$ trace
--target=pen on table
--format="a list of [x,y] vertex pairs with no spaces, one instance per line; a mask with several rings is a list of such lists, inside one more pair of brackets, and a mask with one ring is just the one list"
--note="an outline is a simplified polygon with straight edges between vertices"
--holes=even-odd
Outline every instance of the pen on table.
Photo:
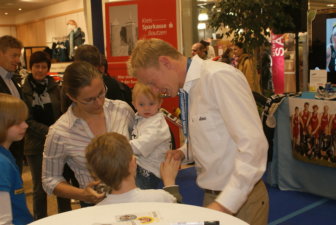
[[218,221],[204,221],[202,222],[179,222],[171,223],[171,225],[220,225],[220,222]]

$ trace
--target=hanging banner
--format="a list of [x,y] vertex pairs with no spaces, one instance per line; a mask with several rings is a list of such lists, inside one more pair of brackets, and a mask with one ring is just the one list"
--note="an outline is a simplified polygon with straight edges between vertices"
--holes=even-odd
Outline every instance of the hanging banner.
[[274,90],[275,94],[283,93],[284,91],[284,41],[283,36],[281,33],[280,35],[271,33],[272,53],[272,74],[274,86]]
[[289,97],[289,111],[291,125],[292,151],[294,158],[305,162],[317,164],[323,166],[336,167],[336,106],[334,101],[318,100]]

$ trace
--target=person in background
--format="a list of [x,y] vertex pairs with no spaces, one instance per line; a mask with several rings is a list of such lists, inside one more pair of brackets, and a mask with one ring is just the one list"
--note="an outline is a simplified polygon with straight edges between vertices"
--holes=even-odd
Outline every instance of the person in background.
[[[112,76],[109,75],[108,70],[108,63],[106,58],[104,54],[100,54],[100,65],[97,69],[102,73],[104,77],[104,81],[107,86],[110,86],[113,91],[107,95],[107,98],[112,99],[117,99],[122,100],[128,103],[133,109],[135,112],[135,109],[132,103],[132,91],[130,87],[124,83],[116,79]],[[117,87],[113,86],[117,85]]]
[[108,65],[106,59],[99,51],[95,46],[86,44],[81,46],[75,51],[74,60],[77,61],[84,61],[89,63],[98,68],[98,69],[103,75],[103,79],[105,84],[108,89],[106,94],[106,98],[114,100],[121,100],[126,102],[133,108],[131,96],[131,89],[126,85],[116,79],[112,77],[107,73],[108,69]]
[[[90,174],[87,167],[87,162],[85,158],[85,149],[91,139],[107,132],[116,132],[124,135],[129,138],[133,126],[134,116],[134,112],[128,104],[119,100],[111,100],[104,98],[107,92],[107,88],[104,84],[101,73],[94,66],[87,62],[81,61],[76,61],[67,67],[64,73],[62,87],[64,96],[63,100],[67,102],[65,98],[69,98],[72,102],[66,111],[49,129],[45,144],[43,158],[42,179],[43,187],[48,194],[54,194],[60,197],[79,200],[82,207],[88,206],[97,203],[103,199],[104,195],[98,193],[93,189],[97,183]],[[62,174],[65,162],[73,170],[79,183],[79,187],[75,187],[66,182]]]
[[200,43],[201,43],[206,47],[207,59],[214,59],[212,58],[216,57],[215,51],[212,45],[211,44],[211,39],[207,40],[201,40]]
[[235,43],[232,48],[233,50],[234,57],[237,58],[237,63],[238,61],[237,67],[245,76],[252,91],[261,94],[260,85],[260,77],[257,70],[256,64],[254,61],[252,56],[244,52],[243,45],[243,44],[239,42],[240,43]]
[[16,164],[13,156],[9,150],[10,145],[15,141],[21,140],[24,136],[28,126],[25,121],[28,116],[28,109],[24,102],[18,98],[8,94],[0,93],[0,171],[1,169],[0,178],[0,200],[1,204],[0,211],[0,224],[7,224],[24,225],[34,221],[27,207],[26,202],[25,195],[23,187],[23,183],[19,169]]
[[[23,46],[21,42],[15,38],[11,36],[7,35],[0,37],[0,92],[10,94],[18,98],[22,98],[21,88],[19,82],[15,78],[15,72],[20,62],[21,50]],[[10,150],[14,157],[19,168],[20,173],[22,173],[24,155],[23,152],[23,140],[14,142],[10,147]]]
[[[53,124],[61,115],[60,106],[60,88],[53,78],[48,76],[48,73],[51,65],[50,58],[45,52],[37,51],[30,56],[31,73],[25,78],[22,88],[23,98],[29,109],[30,116],[27,122],[29,125],[24,141],[24,152],[31,172],[33,184],[33,214],[35,220],[43,218],[47,216],[47,196],[43,189],[41,180],[43,151],[45,139],[48,132],[49,126]],[[67,199],[57,198],[59,212],[63,212],[71,210],[70,201]],[[71,177],[72,171],[66,166],[64,170],[64,177]]]
[[158,93],[153,93],[149,86],[137,82],[133,89],[133,104],[137,112],[135,117],[135,121],[130,142],[134,153],[137,157],[137,165],[138,163],[136,178],[137,186],[143,189],[156,189],[161,181],[160,170],[160,164],[164,161],[166,152],[171,148],[171,134],[167,123],[163,114],[159,111],[162,103],[162,99]]
[[182,197],[179,192],[178,187],[175,183],[175,179],[179,169],[180,162],[170,158],[159,164],[164,184],[164,190],[141,190],[136,185],[135,179],[137,165],[136,158],[133,154],[132,149],[126,137],[116,133],[108,133],[94,138],[86,149],[86,157],[88,164],[88,166],[94,177],[103,182],[103,184],[107,185],[107,198],[96,205],[101,205],[121,203],[132,202],[168,202],[172,203],[177,202],[181,202]]
[[207,59],[206,45],[205,47],[202,43],[198,42],[194,44],[193,43],[192,48],[191,55],[193,56],[197,55],[201,58],[205,60],[206,59]]
[[191,59],[184,56],[168,43],[159,39],[152,38],[138,41],[128,62],[128,68],[129,74],[137,77],[139,81],[150,86],[154,92],[158,92],[168,96],[175,97],[179,93],[180,97],[186,96],[185,110],[181,112],[187,119],[184,128],[188,143],[176,150],[168,151],[167,157],[171,155],[176,159],[182,159],[186,161],[194,160],[197,173],[197,184],[205,190],[204,205],[210,208],[234,215],[250,224],[266,225],[268,220],[268,211],[269,207],[267,190],[261,178],[266,168],[268,144],[261,123],[253,96],[245,77],[240,71],[224,63],[207,60],[203,60],[196,55]]

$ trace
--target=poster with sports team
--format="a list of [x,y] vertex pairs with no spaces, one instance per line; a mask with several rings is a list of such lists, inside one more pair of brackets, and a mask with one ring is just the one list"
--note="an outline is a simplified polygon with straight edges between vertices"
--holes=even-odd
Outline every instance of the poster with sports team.
[[291,97],[289,99],[290,128],[291,130],[292,148],[293,156],[297,159],[302,161],[330,167],[336,167],[336,102],[332,101],[307,99]]

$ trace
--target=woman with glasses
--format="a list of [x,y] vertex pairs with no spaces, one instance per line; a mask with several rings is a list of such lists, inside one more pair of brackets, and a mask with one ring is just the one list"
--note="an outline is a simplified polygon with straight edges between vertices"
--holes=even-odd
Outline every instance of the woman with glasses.
[[[87,167],[85,156],[85,149],[89,142],[96,136],[109,132],[116,132],[129,138],[133,123],[134,117],[134,113],[132,109],[127,103],[122,101],[105,99],[106,90],[101,74],[95,67],[88,63],[79,61],[73,63],[66,68],[63,79],[63,95],[71,101],[71,104],[66,111],[54,125],[50,127],[47,137],[44,151],[42,179],[44,188],[48,194],[54,194],[61,197],[80,200],[82,207],[94,204],[100,201],[104,198],[104,194],[100,194],[94,190],[96,184]],[[74,172],[79,184],[79,188],[73,186],[67,183],[62,175],[62,168],[66,162]]]

